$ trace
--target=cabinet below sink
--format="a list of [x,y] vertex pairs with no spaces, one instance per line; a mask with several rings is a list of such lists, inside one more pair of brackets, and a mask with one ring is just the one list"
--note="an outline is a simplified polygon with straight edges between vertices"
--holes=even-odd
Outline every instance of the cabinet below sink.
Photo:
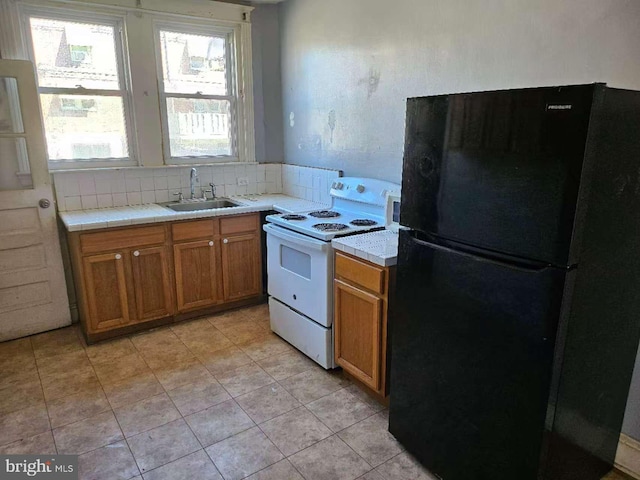
[[110,228],[88,232],[72,232],[68,234],[81,323],[88,343],[174,321],[264,301],[262,286],[261,237],[259,213],[246,214],[132,227]]

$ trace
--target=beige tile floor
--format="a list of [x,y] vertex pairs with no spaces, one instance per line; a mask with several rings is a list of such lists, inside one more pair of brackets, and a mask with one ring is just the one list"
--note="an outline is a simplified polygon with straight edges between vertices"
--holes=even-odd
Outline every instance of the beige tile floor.
[[337,372],[326,372],[269,331],[268,308],[264,305],[171,326],[91,346],[85,344],[76,326],[0,344],[0,453],[63,453],[78,454],[81,479],[205,480],[250,478],[254,480],[333,480],[432,479],[387,432],[387,411]]

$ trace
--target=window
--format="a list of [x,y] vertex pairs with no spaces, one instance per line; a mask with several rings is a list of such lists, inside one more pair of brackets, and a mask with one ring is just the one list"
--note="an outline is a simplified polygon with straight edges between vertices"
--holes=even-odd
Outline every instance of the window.
[[[9,47],[10,58],[30,58],[36,69],[50,165],[51,169],[104,167],[224,162],[255,162],[249,13],[252,7],[195,1],[177,2],[147,2],[138,8],[61,0],[14,0],[14,12],[0,17],[0,30],[12,31],[15,24],[23,30],[14,37],[0,35],[0,50]],[[186,5],[190,5],[189,18],[182,15]]]
[[[117,20],[85,21],[73,17],[62,19],[59,15],[41,16],[29,16],[30,34],[37,74],[41,105],[44,121],[49,159],[52,163],[79,162],[98,162],[102,165],[132,163],[129,129],[131,122],[128,112],[128,93],[124,80],[124,63],[122,59],[122,41],[120,37],[121,24]],[[113,147],[104,149],[104,144]]]
[[165,156],[169,163],[200,161],[228,161],[238,158],[235,127],[236,109],[231,61],[229,53],[230,32],[221,31],[217,33],[201,34],[193,27],[187,29],[169,25],[157,27],[157,39],[161,68],[159,68],[161,105],[165,135]]

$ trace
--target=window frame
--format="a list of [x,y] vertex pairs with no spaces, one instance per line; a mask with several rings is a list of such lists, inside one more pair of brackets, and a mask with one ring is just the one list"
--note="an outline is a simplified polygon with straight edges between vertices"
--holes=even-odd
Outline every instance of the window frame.
[[[97,158],[75,159],[48,159],[49,170],[55,170],[139,166],[139,161],[137,137],[134,133],[136,126],[133,104],[133,96],[128,49],[125,33],[125,16],[114,13],[106,13],[98,9],[92,10],[91,12],[64,7],[36,6],[24,3],[19,5],[19,13],[28,59],[34,63],[34,68],[38,85],[38,94],[55,94],[73,96],[112,96],[122,98],[123,106],[123,116],[128,147],[128,157]],[[40,87],[38,77],[34,47],[30,21],[31,17],[71,22],[78,22],[109,26],[114,28],[114,34],[116,61],[119,83],[119,90],[76,88]],[[43,117],[44,130],[46,135],[46,128]]]
[[46,17],[47,13],[70,12],[87,22],[100,17],[115,17],[121,20],[123,26],[120,32],[124,47],[122,51],[126,74],[121,81],[127,81],[129,110],[129,147],[130,162],[83,160],[64,163],[49,161],[49,169],[53,171],[66,169],[75,170],[113,169],[123,167],[160,167],[176,164],[165,159],[164,136],[160,108],[154,28],[154,22],[196,25],[210,30],[216,27],[234,30],[232,52],[236,69],[237,115],[235,131],[237,135],[237,158],[224,157],[208,163],[204,157],[191,157],[179,165],[214,165],[244,163],[255,164],[255,140],[251,16],[254,7],[211,0],[187,0],[178,3],[173,0],[157,0],[137,2],[134,7],[132,0],[0,0],[0,51],[3,58],[30,60],[28,39],[31,33],[25,26],[23,11]]
[[[158,96],[161,115],[163,150],[164,164],[169,165],[181,165],[223,163],[249,163],[249,160],[241,160],[241,152],[243,141],[243,133],[240,128],[243,123],[244,105],[239,86],[241,82],[241,75],[237,59],[239,29],[233,26],[225,25],[221,22],[209,21],[205,23],[190,21],[181,21],[162,19],[155,19],[153,23],[154,45],[158,86]],[[161,31],[167,31],[189,35],[224,36],[227,43],[227,52],[225,60],[227,95],[169,93],[165,91],[163,66],[162,61]],[[228,100],[230,105],[231,155],[183,156],[171,156],[167,104],[167,98],[177,98],[211,100]]]

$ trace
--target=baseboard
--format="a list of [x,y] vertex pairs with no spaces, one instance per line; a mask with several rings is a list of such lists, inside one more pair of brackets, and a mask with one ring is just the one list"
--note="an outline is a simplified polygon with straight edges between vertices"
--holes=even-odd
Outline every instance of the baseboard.
[[70,310],[70,314],[72,323],[79,323],[79,312],[77,304],[70,304],[69,306]]
[[624,434],[621,434],[618,446],[615,462],[615,467],[621,471],[637,479],[640,479],[640,442]]

